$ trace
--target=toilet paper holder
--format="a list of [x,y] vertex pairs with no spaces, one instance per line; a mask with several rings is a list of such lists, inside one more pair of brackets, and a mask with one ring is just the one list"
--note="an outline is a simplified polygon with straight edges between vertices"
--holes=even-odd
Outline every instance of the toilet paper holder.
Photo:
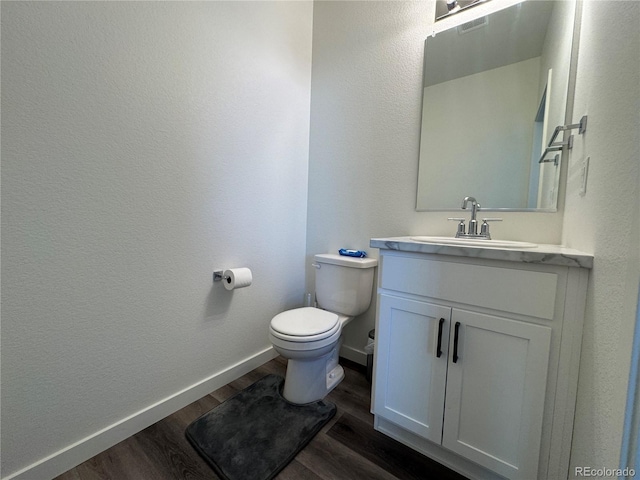
[[[246,267],[237,268],[227,269],[223,271],[221,270],[215,270],[213,276],[213,281],[222,283],[227,291],[248,287],[252,284],[252,273],[250,269]],[[224,280],[224,282],[220,281]]]

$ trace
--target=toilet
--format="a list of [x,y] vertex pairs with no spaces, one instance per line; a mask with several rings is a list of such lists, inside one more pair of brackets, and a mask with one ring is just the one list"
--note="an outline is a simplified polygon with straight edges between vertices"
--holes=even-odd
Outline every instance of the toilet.
[[354,317],[363,313],[367,310],[371,302],[374,273],[374,268],[377,264],[377,259],[347,257],[335,254],[316,254],[315,258],[316,299],[318,307],[306,307],[289,310],[276,315],[270,322],[269,337],[276,351],[288,360],[283,396],[290,402],[296,404],[304,404],[320,400],[339,384],[344,377],[344,372],[338,361],[342,330]]

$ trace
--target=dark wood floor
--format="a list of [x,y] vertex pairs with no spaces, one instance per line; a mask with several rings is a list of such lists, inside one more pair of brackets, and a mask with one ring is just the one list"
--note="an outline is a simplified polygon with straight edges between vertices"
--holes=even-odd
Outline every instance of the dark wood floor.
[[[461,476],[432,461],[373,429],[373,417],[370,413],[370,386],[361,367],[344,361],[346,379],[326,398],[337,405],[337,414],[276,478],[280,480],[315,480],[402,479],[465,480]],[[284,376],[287,361],[279,357],[217,390],[61,475],[54,480],[141,480],[214,479],[218,478],[187,442],[184,433],[187,426],[198,417],[269,373],[274,373]]]

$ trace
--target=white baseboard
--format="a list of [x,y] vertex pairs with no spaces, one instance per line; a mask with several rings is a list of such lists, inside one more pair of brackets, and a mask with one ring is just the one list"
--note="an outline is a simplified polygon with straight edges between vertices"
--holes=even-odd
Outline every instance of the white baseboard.
[[340,356],[352,361],[361,365],[367,365],[367,355],[365,352],[343,344],[340,350]]
[[262,351],[168,397],[95,433],[40,460],[17,472],[11,474],[1,480],[48,480],[61,474],[171,414],[245,374],[274,358],[278,355],[274,348],[270,347]]

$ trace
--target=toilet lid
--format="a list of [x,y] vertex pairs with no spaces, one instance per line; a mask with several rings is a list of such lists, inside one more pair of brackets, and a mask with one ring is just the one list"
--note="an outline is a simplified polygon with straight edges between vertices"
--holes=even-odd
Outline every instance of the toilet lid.
[[288,336],[299,337],[304,337],[317,336],[327,332],[327,335],[333,334],[338,325],[339,318],[337,314],[316,308],[312,307],[304,307],[283,312],[275,316],[271,322],[271,327],[274,331]]

